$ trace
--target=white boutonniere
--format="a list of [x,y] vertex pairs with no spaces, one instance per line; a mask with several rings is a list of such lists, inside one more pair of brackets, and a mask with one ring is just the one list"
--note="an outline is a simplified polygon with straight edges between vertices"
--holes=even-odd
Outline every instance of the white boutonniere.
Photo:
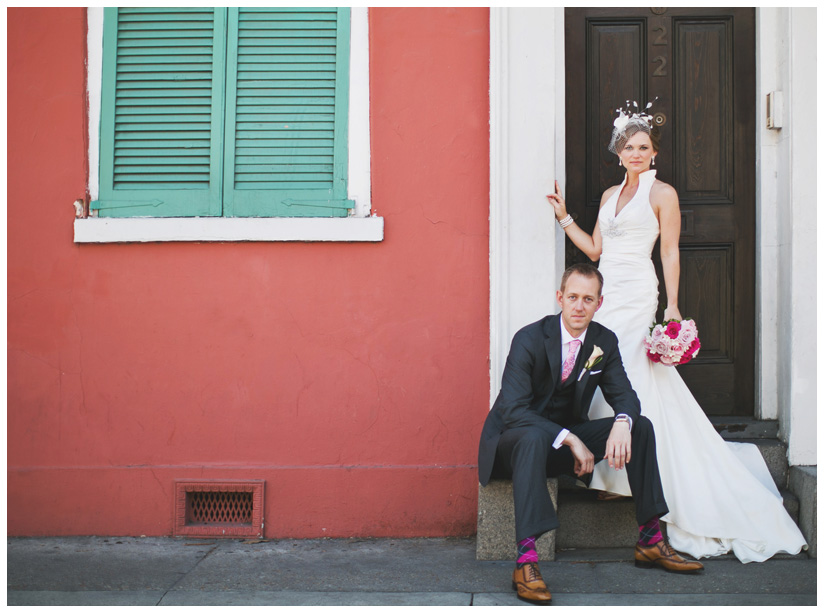
[[578,378],[579,382],[586,372],[591,370],[595,366],[602,360],[604,352],[599,346],[594,346],[593,350],[590,356],[586,362]]

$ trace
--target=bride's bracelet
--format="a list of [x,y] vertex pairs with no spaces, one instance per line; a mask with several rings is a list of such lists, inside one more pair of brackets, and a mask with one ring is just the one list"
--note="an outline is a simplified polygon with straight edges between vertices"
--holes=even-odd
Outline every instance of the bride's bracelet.
[[574,222],[574,221],[570,214],[569,213],[566,217],[560,220],[557,220],[562,229],[566,228]]

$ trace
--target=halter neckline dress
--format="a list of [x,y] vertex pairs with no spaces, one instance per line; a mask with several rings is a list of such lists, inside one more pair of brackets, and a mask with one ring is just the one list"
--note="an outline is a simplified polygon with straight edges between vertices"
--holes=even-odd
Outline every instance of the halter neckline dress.
[[[616,206],[627,177],[599,211],[598,221],[602,237],[602,252],[599,268],[604,278],[603,305],[593,318],[616,333],[625,369],[641,403],[642,412],[654,425],[659,466],[665,496],[670,512],[663,519],[667,524],[668,539],[675,549],[696,557],[716,556],[731,551],[743,562],[763,561],[779,552],[795,554],[806,546],[804,537],[784,508],[781,496],[756,445],[725,442],[715,430],[674,367],[653,363],[646,356],[643,341],[653,323],[658,302],[658,282],[651,256],[660,228],[650,202],[650,191],[656,179],[656,170],[650,170],[640,174],[638,192],[616,215]],[[590,488],[631,495],[625,472],[611,469],[606,462],[597,463]],[[598,390],[589,413],[591,419],[613,416],[612,411]]]

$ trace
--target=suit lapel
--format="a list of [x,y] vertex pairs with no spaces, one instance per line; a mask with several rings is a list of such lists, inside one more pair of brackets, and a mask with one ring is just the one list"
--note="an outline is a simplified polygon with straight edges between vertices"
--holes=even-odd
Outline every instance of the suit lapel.
[[545,335],[545,348],[548,360],[552,382],[552,389],[555,389],[560,380],[562,368],[561,353],[561,345],[560,314],[546,320],[544,333]]
[[573,374],[570,377],[576,377],[575,392],[575,407],[579,410],[583,393],[588,379],[587,374],[579,380],[579,376],[587,360],[590,356],[597,341],[596,331],[593,326],[589,326],[587,331],[586,336],[575,365]]

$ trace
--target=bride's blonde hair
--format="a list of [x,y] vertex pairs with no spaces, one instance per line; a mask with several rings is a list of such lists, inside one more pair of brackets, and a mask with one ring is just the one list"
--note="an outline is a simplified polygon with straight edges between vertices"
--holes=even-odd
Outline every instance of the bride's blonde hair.
[[658,126],[651,127],[634,129],[626,131],[622,134],[615,136],[608,148],[611,152],[617,155],[624,147],[630,138],[639,132],[644,132],[649,135],[654,152],[658,154],[661,137],[661,132]]

